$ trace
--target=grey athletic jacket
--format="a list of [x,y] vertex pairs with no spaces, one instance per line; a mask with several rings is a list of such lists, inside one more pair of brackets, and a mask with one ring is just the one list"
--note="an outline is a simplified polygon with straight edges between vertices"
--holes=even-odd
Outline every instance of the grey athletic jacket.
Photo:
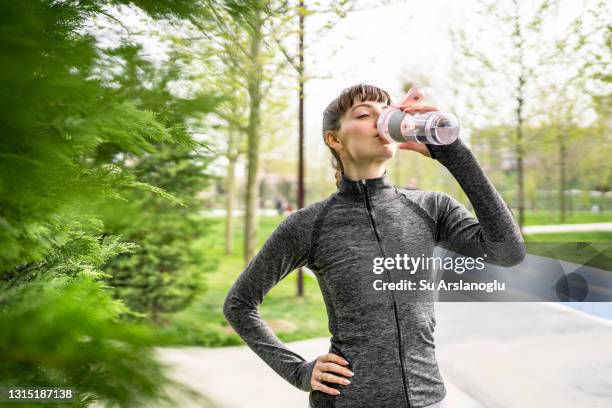
[[[432,271],[424,269],[411,276],[404,270],[388,270],[383,274],[373,275],[373,259],[377,257],[430,256],[436,244],[471,256],[488,255],[487,262],[509,266],[521,262],[525,255],[525,245],[511,211],[483,172],[473,154],[458,138],[453,144],[444,146],[428,145],[433,157],[445,166],[457,180],[472,204],[477,217],[473,217],[464,206],[446,193],[400,189],[391,184],[386,173],[380,178],[354,181],[343,175],[339,189],[327,198],[292,213],[283,220],[240,275],[227,295],[223,308],[226,319],[249,347],[275,371],[292,385],[308,392],[311,407],[374,408],[425,407],[444,399],[446,391],[435,357],[434,332],[436,322],[431,292],[421,291],[408,297],[389,290],[374,294],[366,292],[372,280],[430,279]],[[340,355],[349,362],[348,368],[355,373],[349,385],[326,383],[342,393],[336,396],[311,389],[310,380],[315,361],[307,361],[286,347],[259,316],[257,307],[272,288],[292,271],[304,265],[315,273],[325,301],[331,338],[328,352]]]

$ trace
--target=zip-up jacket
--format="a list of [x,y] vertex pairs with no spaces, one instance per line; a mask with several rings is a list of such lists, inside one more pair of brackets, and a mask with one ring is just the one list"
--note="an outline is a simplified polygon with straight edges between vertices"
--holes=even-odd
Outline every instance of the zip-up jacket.
[[[325,199],[293,212],[280,223],[236,280],[226,297],[223,310],[227,320],[247,345],[277,373],[294,386],[309,393],[310,407],[367,408],[427,407],[443,399],[447,393],[435,356],[434,331],[436,324],[432,291],[417,291],[406,297],[391,289],[369,294],[366,288],[376,279],[388,281],[431,279],[432,271],[424,268],[411,275],[400,269],[387,269],[380,275],[373,274],[374,258],[416,257],[431,256],[436,244],[472,257],[487,254],[487,262],[504,266],[519,264],[525,256],[525,246],[518,226],[509,208],[482,170],[473,154],[459,138],[453,144],[442,146],[427,145],[433,157],[446,167],[459,183],[473,206],[476,218],[460,203],[446,193],[398,188],[391,183],[386,172],[380,178],[353,180],[343,174],[338,190]],[[330,387],[340,389],[341,395],[331,395],[311,388],[310,380],[316,360],[308,361],[285,346],[258,315],[258,306],[270,290],[293,270],[303,265],[313,271],[322,292],[328,316],[328,325],[331,335],[329,352],[338,354],[349,362],[348,367],[354,374],[349,385],[324,382]]]

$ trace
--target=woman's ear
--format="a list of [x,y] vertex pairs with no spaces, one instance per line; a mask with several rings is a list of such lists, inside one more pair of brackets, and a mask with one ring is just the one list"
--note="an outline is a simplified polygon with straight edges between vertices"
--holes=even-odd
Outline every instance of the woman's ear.
[[336,151],[339,152],[343,149],[343,147],[336,134],[332,131],[327,131],[325,135],[326,143],[332,148]]

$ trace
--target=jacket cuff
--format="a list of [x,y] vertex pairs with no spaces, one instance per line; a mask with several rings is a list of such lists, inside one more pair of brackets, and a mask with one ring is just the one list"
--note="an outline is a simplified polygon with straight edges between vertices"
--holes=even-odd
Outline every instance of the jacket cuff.
[[298,372],[298,380],[299,388],[304,391],[309,392],[313,391],[313,389],[310,382],[313,370],[316,363],[317,359],[316,359],[309,362],[305,362],[300,368]]
[[453,143],[446,145],[440,145],[426,144],[427,147],[433,159],[443,162],[445,158],[449,155],[451,155],[457,151],[460,151],[468,148],[463,142],[459,136]]

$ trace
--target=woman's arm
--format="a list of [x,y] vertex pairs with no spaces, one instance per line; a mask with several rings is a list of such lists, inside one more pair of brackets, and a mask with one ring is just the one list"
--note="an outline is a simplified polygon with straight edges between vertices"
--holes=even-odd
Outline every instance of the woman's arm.
[[473,217],[463,205],[446,193],[437,193],[437,241],[447,248],[468,256],[481,256],[486,253],[488,262],[503,266],[510,266],[518,264],[524,259],[526,251],[523,237],[510,209],[487,177],[469,148],[459,138],[450,145],[426,145],[432,157],[445,166],[457,180],[473,206],[477,219]]
[[310,247],[310,239],[312,224],[309,209],[303,209],[292,213],[284,219],[267,240],[262,248],[252,259],[234,283],[225,299],[223,310],[226,319],[248,346],[276,372],[291,384],[304,391],[312,391],[310,380],[316,360],[307,363],[304,358],[288,349],[261,318],[258,312],[258,305],[262,303],[264,296],[282,279],[295,269],[306,264]]

